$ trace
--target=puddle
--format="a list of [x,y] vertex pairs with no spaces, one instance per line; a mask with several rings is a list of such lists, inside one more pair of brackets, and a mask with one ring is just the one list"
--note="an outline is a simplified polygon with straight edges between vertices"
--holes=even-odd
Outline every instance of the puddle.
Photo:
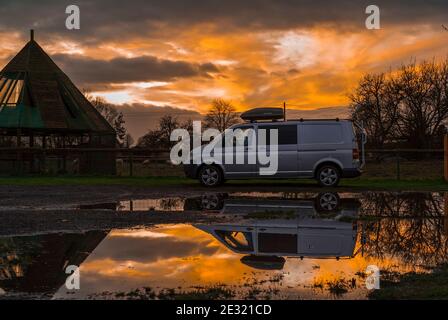
[[[256,193],[239,194],[209,194],[197,197],[144,200],[120,203],[118,210],[133,210],[216,211],[239,218],[220,223],[176,224],[162,224],[149,228],[112,230],[30,236],[0,237],[0,292],[4,292],[1,297],[28,297],[67,299],[87,298],[92,299],[128,299],[133,298],[168,299],[200,297],[210,299],[367,299],[369,292],[365,286],[367,266],[376,265],[380,269],[382,281],[391,275],[395,277],[410,272],[426,273],[448,262],[448,220],[445,211],[448,197],[441,193],[367,193],[363,194],[335,193],[310,194]],[[66,275],[64,271],[68,265],[80,266],[81,290],[68,290],[65,286]]]

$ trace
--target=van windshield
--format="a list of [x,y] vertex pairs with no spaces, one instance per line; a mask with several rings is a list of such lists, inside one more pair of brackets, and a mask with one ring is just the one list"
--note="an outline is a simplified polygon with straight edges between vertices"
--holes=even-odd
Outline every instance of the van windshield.
[[221,240],[227,245],[231,248],[236,251],[243,252],[250,252],[254,250],[253,244],[252,233],[250,232],[231,231],[223,230],[217,230],[216,233],[220,240]]

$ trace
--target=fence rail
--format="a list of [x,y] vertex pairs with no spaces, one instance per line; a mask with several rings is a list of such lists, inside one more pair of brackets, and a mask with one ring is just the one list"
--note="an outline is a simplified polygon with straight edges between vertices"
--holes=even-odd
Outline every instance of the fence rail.
[[[23,174],[27,172],[36,173],[65,173],[78,174],[75,165],[77,160],[83,155],[100,152],[115,157],[117,165],[118,174],[130,176],[139,175],[145,175],[151,170],[155,171],[159,169],[151,169],[151,164],[165,165],[169,171],[173,169],[169,159],[170,151],[165,149],[141,148],[58,148],[51,149],[35,147],[31,148],[19,147],[8,148],[0,147],[0,173],[6,173]],[[398,148],[396,149],[365,149],[366,159],[365,175],[371,177],[385,177],[399,179],[410,177],[414,178],[443,177],[443,163],[444,149],[416,149]],[[180,166],[177,170],[169,173],[182,174]],[[5,172],[5,163],[10,165]],[[158,172],[149,172],[153,175]],[[24,170],[28,166],[29,170]]]

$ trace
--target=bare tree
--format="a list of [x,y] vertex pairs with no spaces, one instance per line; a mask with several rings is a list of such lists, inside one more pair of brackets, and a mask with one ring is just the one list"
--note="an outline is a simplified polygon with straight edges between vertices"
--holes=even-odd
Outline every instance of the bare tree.
[[363,196],[360,214],[365,217],[375,216],[375,219],[365,219],[363,228],[366,239],[363,252],[368,256],[382,259],[393,256],[400,259],[403,264],[407,264],[411,266],[422,265],[433,267],[446,262],[448,258],[448,243],[444,223],[444,198],[441,194],[421,193],[405,193],[401,194],[391,193],[371,193]]
[[131,134],[127,133],[124,140],[124,146],[128,148],[132,146],[134,143],[134,139]]
[[399,124],[399,132],[408,142],[411,147],[420,148],[430,148],[439,143],[433,138],[437,137],[441,127],[448,118],[448,59],[441,63],[431,62],[424,62],[420,65],[410,64],[402,67],[399,71],[397,78],[400,88],[401,98]]
[[351,111],[353,120],[363,124],[369,136],[369,140],[370,144],[376,147],[381,147],[389,140],[393,139],[394,128],[396,129],[399,112],[398,107],[400,100],[395,83],[392,79],[388,79],[384,73],[379,74],[366,75],[360,81],[354,93],[349,96],[351,100]]
[[117,135],[117,139],[120,145],[126,145],[126,140],[127,130],[125,126],[125,122],[123,113],[117,110],[117,109],[114,105],[109,103],[104,99],[100,97],[95,97],[90,94],[87,90],[83,90],[83,94],[98,111],[109,123],[115,130]]
[[235,107],[229,102],[222,99],[216,99],[212,101],[212,105],[209,110],[205,116],[205,126],[208,128],[215,128],[222,132],[229,127],[239,122],[239,116],[237,112]]
[[180,123],[177,118],[171,115],[166,115],[159,119],[159,127],[153,130],[149,130],[146,134],[139,139],[137,145],[139,147],[153,148],[162,149],[168,149],[172,147],[176,142],[170,141],[170,136],[173,130],[180,128],[184,128],[190,132],[192,131],[192,121],[188,119],[185,123]]
[[385,143],[405,141],[407,146],[415,148],[429,148],[441,146],[441,134],[444,130],[444,125],[448,119],[448,59],[440,63],[433,62],[424,62],[420,64],[412,63],[403,66],[398,70],[384,74],[370,74],[363,77],[359,83],[354,93],[350,95],[352,119],[363,123],[369,135],[370,144],[376,147],[383,147]]

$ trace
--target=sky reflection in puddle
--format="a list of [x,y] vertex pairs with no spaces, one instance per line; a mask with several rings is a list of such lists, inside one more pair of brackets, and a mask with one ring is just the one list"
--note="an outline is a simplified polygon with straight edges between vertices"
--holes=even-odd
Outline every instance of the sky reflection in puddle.
[[[373,193],[360,196],[349,194],[323,194],[316,196],[247,198],[243,195],[198,197],[182,202],[182,209],[217,210],[223,213],[242,214],[246,218],[238,221],[214,224],[193,224],[161,225],[151,228],[126,230],[94,231],[77,234],[57,234],[36,236],[0,238],[0,286],[7,294],[20,293],[46,294],[50,297],[62,299],[85,298],[114,299],[135,297],[135,289],[148,288],[146,298],[165,298],[174,292],[183,293],[205,288],[224,288],[226,297],[237,298],[260,298],[365,299],[368,291],[365,287],[365,271],[368,265],[377,265],[383,274],[390,272],[404,273],[409,271],[426,272],[448,260],[448,224],[445,212],[445,199],[443,194],[418,193],[406,194]],[[69,291],[64,286],[66,276],[63,270],[69,264],[81,265],[81,290]]]

